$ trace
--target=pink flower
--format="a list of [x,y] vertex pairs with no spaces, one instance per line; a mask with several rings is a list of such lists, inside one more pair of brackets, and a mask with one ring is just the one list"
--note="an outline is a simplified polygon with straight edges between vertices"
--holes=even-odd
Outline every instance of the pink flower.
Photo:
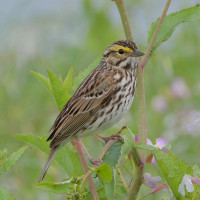
[[123,163],[124,159],[123,157],[120,162],[120,165]]
[[[146,144],[153,146],[158,149],[160,149],[166,153],[168,154],[168,153],[167,149],[163,148],[164,147],[168,144],[168,141],[163,138],[158,138],[156,139],[156,143],[154,146],[150,139],[147,138]],[[139,141],[139,137],[136,133],[135,138],[135,143],[137,144]],[[153,156],[152,159],[150,158],[152,160],[148,161],[154,163],[152,164],[157,164],[157,163],[153,155],[151,154]]]
[[139,141],[139,137],[137,133],[135,136],[135,143],[138,143]]
[[164,113],[168,108],[168,103],[167,99],[163,96],[161,95],[157,95],[159,96],[154,97],[152,101],[152,107],[156,112],[160,113]]
[[152,177],[150,173],[145,173],[143,177],[144,181],[143,179],[143,184],[148,187],[153,188],[150,192],[152,194],[153,194],[161,190],[164,191],[170,191],[171,195],[170,200],[172,200],[174,195],[173,194],[171,190],[167,184],[166,182],[159,185],[155,185],[158,183],[161,183],[162,181],[161,177],[158,176]]
[[144,185],[149,186],[147,187],[155,188],[156,187],[156,183],[158,183],[162,182],[162,180],[160,176],[151,177],[151,174],[150,173],[146,173],[143,175],[144,181]]
[[179,77],[179,78],[174,79],[174,80],[171,85],[171,93],[174,98],[181,99],[185,99],[189,97],[190,96],[190,92],[188,87],[187,86],[185,81],[183,80],[185,79],[183,79]]
[[[158,138],[156,139],[156,143],[154,146],[150,139],[147,138],[147,142],[145,142],[149,145],[153,146],[158,149],[160,149],[166,153],[168,154],[168,153],[167,149],[163,148],[164,147],[168,144],[168,141],[162,138]],[[157,164],[156,159],[155,161],[154,155],[151,161],[153,164]]]

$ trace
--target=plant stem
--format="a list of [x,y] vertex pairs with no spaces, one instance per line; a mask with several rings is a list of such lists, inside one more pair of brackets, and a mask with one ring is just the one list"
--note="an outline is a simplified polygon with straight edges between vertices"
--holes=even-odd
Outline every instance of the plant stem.
[[[142,179],[144,167],[145,159],[145,150],[143,153],[142,160],[137,152],[134,148],[132,153],[135,165],[135,171],[130,188],[128,195],[128,199],[132,200],[136,199],[141,185],[142,183]],[[144,88],[142,91],[142,87],[138,87],[138,93],[140,94],[139,109],[140,107],[139,118],[140,123],[139,128],[140,138],[144,141],[141,141],[145,143],[146,139],[146,118],[145,103],[145,99]],[[122,21],[125,33],[127,39],[133,41],[133,39],[128,19],[124,5],[124,4],[123,0],[114,0],[118,8]],[[143,86],[139,83],[143,83],[143,73],[140,73],[141,70],[139,66],[139,75],[138,79],[139,85]]]
[[[144,143],[146,143],[147,138],[146,127],[146,110],[145,97],[144,80],[144,70],[143,68],[139,66],[138,68],[137,75],[137,86],[138,104],[139,118],[138,122],[139,122],[138,126],[139,138],[139,142]],[[146,151],[144,150],[140,150],[141,159],[144,165],[145,165],[146,159]]]
[[[138,80],[137,85],[138,83],[138,88],[139,112],[139,134],[140,132],[139,142],[147,143],[146,142],[147,137],[146,128],[146,109],[145,98],[144,79],[144,68],[147,62],[152,48],[159,31],[162,24],[166,15],[168,9],[171,2],[171,0],[168,0],[166,4],[160,19],[156,27],[155,31],[149,44],[145,53],[145,55],[142,60],[137,74]],[[146,151],[142,150],[141,151],[141,158],[143,162],[144,164],[146,160]]]
[[[111,146],[117,142],[119,141],[117,140],[109,140],[111,141],[107,142],[105,146],[104,146],[97,159],[100,160],[102,160],[104,156],[110,148]],[[80,185],[80,189],[83,189],[83,187],[85,183],[88,178],[92,174],[93,170],[88,170],[86,174],[85,174],[83,179],[82,180],[81,184]],[[98,166],[93,165],[93,168],[95,168]]]
[[136,200],[137,197],[141,186],[142,184],[142,180],[144,169],[144,164],[143,164],[137,151],[136,152],[136,148],[135,150],[134,148],[132,153],[135,165],[135,169],[134,173],[130,187],[128,194],[128,195],[127,199],[130,200]]
[[[119,141],[115,139],[116,140],[109,140],[105,145],[99,155],[97,159],[98,160],[102,161],[102,160],[104,156],[111,147],[111,146],[117,142]],[[80,189],[83,189],[84,184],[87,179],[92,173],[93,172],[92,170],[88,170],[83,179],[82,180],[81,184],[80,185]],[[85,152],[88,157],[88,158],[92,158],[87,150],[84,145],[85,144],[82,144],[82,148],[83,148]],[[123,126],[115,135],[119,135],[126,127],[127,126]],[[93,168],[95,168],[99,166],[93,165]],[[81,147],[81,144],[80,145]]]
[[128,192],[128,187],[122,174],[121,170],[118,168],[118,170],[117,170],[120,177],[122,183],[126,191]]
[[118,8],[122,22],[124,29],[127,40],[133,41],[133,38],[130,27],[127,14],[124,4],[124,1],[122,0],[113,0],[116,4]]
[[[165,8],[160,19],[155,31],[153,35],[150,43],[148,47],[145,55],[139,67],[137,75],[138,79],[137,84],[138,86],[137,91],[138,89],[139,109],[139,131],[140,136],[139,138],[140,142],[146,143],[147,136],[146,131],[146,111],[145,100],[144,79],[144,67],[146,64],[157,35],[160,29],[162,23],[169,7],[171,0],[168,0],[166,4]],[[128,200],[132,200],[136,199],[141,185],[142,183],[142,179],[144,168],[146,155],[146,151],[140,151],[141,153],[141,159],[137,152],[137,150],[133,149],[132,155],[136,166],[134,175],[133,180],[131,184],[128,196]],[[130,27],[123,0],[114,0],[118,8],[122,21],[127,40],[133,40]]]
[[146,51],[142,61],[141,64],[141,68],[144,68],[147,62],[152,48],[154,43],[159,31],[162,24],[166,15],[166,14],[171,2],[171,0],[168,0],[165,7],[160,19],[153,35]]
[[[76,149],[80,160],[85,173],[86,174],[88,174],[89,173],[88,168],[88,166],[83,153],[81,149],[81,146],[78,140],[74,141],[72,141],[72,143],[75,147],[76,145]],[[88,178],[88,183],[89,187],[93,200],[99,200],[98,194],[96,190],[96,188],[93,181],[92,176],[91,178],[90,173],[87,178]]]

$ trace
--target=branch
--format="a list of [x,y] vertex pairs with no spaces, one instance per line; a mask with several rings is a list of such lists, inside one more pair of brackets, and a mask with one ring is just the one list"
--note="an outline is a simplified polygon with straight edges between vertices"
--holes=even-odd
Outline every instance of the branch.
[[145,57],[144,55],[142,62],[141,63],[141,68],[144,68],[147,62],[152,48],[154,43],[159,31],[162,24],[166,15],[166,14],[171,2],[171,0],[168,0],[165,7],[160,19],[153,35],[151,40],[145,53]]
[[90,175],[92,174],[88,174],[89,170],[88,172],[88,166],[83,153],[81,149],[81,147],[78,140],[74,140],[76,141],[72,141],[72,144],[75,146],[80,160],[85,173],[89,175],[87,176],[88,180],[88,183],[89,187],[93,200],[99,200],[98,193],[97,193],[95,185],[91,176]]
[[[147,136],[146,131],[146,112],[145,99],[144,80],[144,66],[145,66],[147,62],[152,48],[159,31],[168,9],[171,2],[171,0],[168,0],[165,7],[158,24],[153,35],[149,45],[148,46],[147,50],[138,70],[138,88],[139,108],[139,124],[140,142],[146,143]],[[142,183],[142,179],[144,166],[140,168],[139,166],[139,169],[137,164],[136,168],[131,186],[129,191],[128,198],[129,200],[136,199],[139,191],[139,189]],[[141,163],[143,166],[145,163],[146,153],[143,149],[141,156],[143,164]]]
[[121,170],[118,168],[118,170],[117,170],[122,183],[126,191],[128,192],[128,187],[122,174]]
[[122,22],[124,29],[127,40],[133,41],[134,40],[132,35],[128,19],[127,13],[124,5],[124,1],[122,0],[113,0],[116,4],[118,8]]
[[[119,141],[117,140],[110,140],[110,141],[106,143],[99,155],[97,159],[100,160],[102,160],[104,156],[111,147],[111,146],[117,142]],[[80,185],[80,189],[83,189],[83,187],[86,181],[89,177],[92,177],[90,176],[93,172],[93,170],[88,170],[86,174],[84,176]],[[93,164],[93,168],[95,168],[98,166],[94,165]]]

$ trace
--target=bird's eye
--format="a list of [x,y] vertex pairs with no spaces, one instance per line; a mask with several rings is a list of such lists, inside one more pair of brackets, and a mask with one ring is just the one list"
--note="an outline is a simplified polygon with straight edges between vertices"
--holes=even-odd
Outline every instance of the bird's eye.
[[118,52],[119,54],[123,54],[125,52],[121,49],[119,49]]

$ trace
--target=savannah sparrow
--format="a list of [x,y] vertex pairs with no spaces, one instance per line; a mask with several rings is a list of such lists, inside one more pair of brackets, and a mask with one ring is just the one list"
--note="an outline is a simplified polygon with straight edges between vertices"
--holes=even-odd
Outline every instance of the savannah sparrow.
[[136,43],[125,40],[121,40],[114,43],[109,46],[104,53],[101,61],[97,68],[92,71],[88,76],[80,85],[72,97],[66,104],[61,112],[58,116],[50,130],[51,134],[47,139],[47,142],[51,140],[50,147],[50,153],[41,176],[39,182],[44,178],[50,164],[59,148],[66,144],[70,140],[101,132],[110,127],[120,120],[125,113],[129,110],[133,100],[136,87],[137,69],[139,61],[139,57],[145,55],[137,49]]

